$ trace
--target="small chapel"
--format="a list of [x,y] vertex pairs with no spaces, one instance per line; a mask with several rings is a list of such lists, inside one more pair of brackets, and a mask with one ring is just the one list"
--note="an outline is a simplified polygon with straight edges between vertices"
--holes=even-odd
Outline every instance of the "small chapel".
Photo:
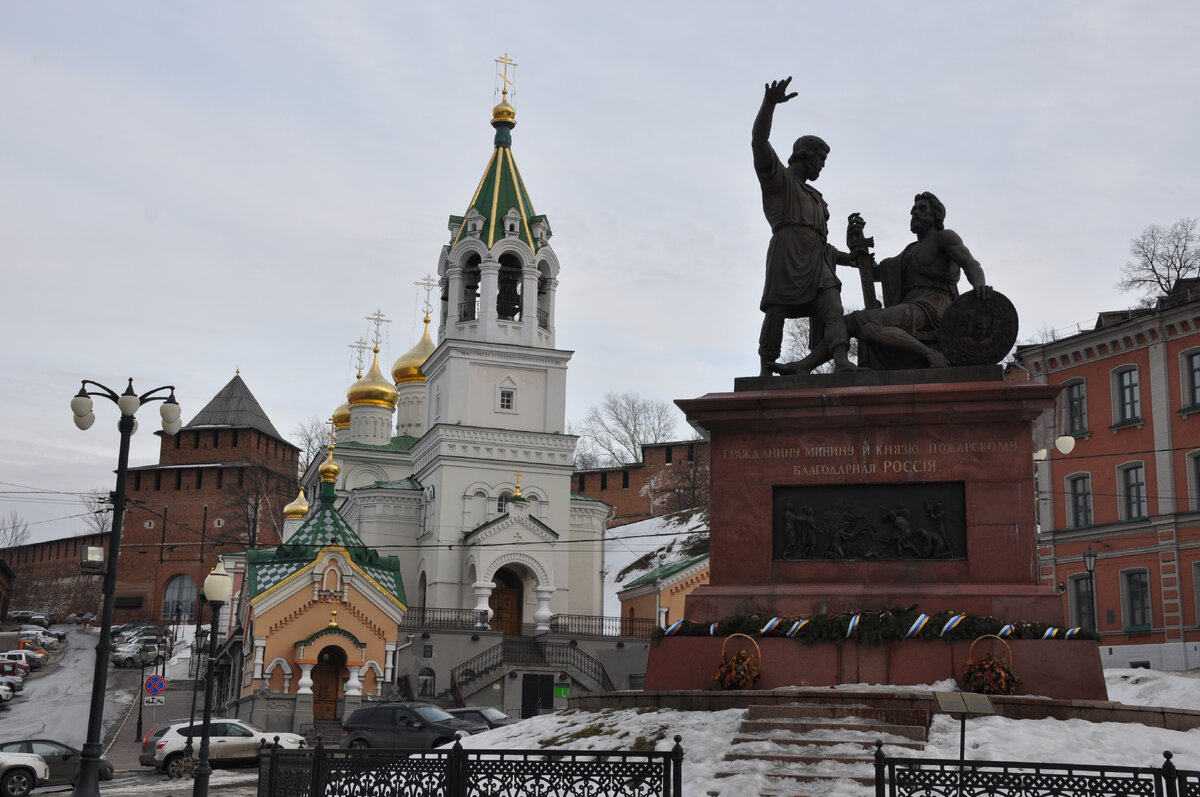
[[378,323],[370,366],[356,379],[332,417],[334,440],[323,463],[304,473],[300,496],[287,508],[282,545],[248,553],[242,578],[244,669],[240,700],[254,702],[253,715],[268,726],[304,731],[343,719],[363,700],[404,699],[495,706],[517,718],[564,707],[570,694],[634,687],[644,675],[649,625],[638,634],[603,614],[604,540],[609,504],[571,492],[575,436],[566,433],[566,373],[572,353],[555,345],[555,295],[561,273],[547,217],[536,212],[511,150],[516,119],[506,86],[492,114],[493,152],[463,214],[449,216],[449,235],[437,262],[437,305],[427,300],[422,337],[383,374]]

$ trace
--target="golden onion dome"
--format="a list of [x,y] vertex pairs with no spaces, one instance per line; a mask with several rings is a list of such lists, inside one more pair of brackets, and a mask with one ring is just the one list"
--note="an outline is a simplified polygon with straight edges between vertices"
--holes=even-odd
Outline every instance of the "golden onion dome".
[[421,340],[407,353],[396,360],[392,367],[391,373],[394,382],[398,385],[408,382],[423,382],[426,378],[421,369],[436,348],[430,336],[429,327],[431,320],[426,314],[424,318],[425,328]]
[[389,409],[394,409],[398,400],[398,391],[381,373],[378,362],[379,347],[375,347],[373,362],[367,374],[350,387],[347,393],[348,404],[351,406],[363,404],[372,404],[385,407]]
[[515,125],[515,109],[507,102],[507,89],[502,90],[502,98],[501,103],[495,106],[493,110],[493,119],[491,123],[504,122]]
[[332,444],[328,446],[328,454],[326,460],[319,466],[318,471],[320,478],[323,483],[335,483],[340,473],[340,467],[334,462],[333,457],[334,446]]
[[284,507],[283,514],[285,519],[295,519],[302,518],[308,513],[309,505],[306,500],[303,488],[301,488],[296,499]]
[[345,402],[333,411],[332,416],[333,427],[335,430],[349,428],[351,417],[349,403]]

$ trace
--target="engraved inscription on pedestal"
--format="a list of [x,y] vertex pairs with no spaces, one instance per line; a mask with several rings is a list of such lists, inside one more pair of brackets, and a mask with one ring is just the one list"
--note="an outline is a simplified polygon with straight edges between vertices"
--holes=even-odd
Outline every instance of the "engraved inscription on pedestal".
[[777,486],[773,488],[773,559],[786,561],[839,560],[961,560],[966,558],[965,490],[962,482],[909,484],[805,486]]

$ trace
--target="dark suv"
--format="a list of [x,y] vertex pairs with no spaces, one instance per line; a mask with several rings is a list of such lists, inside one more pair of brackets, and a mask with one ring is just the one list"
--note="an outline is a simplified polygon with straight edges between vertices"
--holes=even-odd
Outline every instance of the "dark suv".
[[356,709],[342,725],[342,747],[357,748],[384,748],[429,749],[454,741],[459,735],[467,735],[488,730],[485,724],[456,718],[437,706],[421,702],[406,702],[368,705]]

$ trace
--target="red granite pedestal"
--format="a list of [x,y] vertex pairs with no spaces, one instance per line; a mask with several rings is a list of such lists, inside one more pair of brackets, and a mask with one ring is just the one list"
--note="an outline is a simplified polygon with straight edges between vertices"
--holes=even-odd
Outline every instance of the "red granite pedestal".
[[[686,600],[685,617],[701,623],[739,615],[797,616],[919,605],[921,612],[969,612],[1011,622],[1024,620],[1063,625],[1061,601],[1052,588],[1037,583],[1035,509],[1031,422],[1053,403],[1059,387],[1002,381],[998,369],[975,369],[961,376],[978,380],[887,384],[854,384],[855,379],[739,380],[737,391],[677,401],[691,424],[709,435],[711,463],[711,552],[709,585],[698,587]],[[845,487],[887,485],[951,485],[962,497],[958,550],[953,558],[848,559],[820,558],[792,562],[780,557],[777,490],[797,486]],[[1071,665],[1088,671],[1076,695],[1055,676],[1055,697],[1106,698],[1095,644],[1046,641],[1057,653],[1076,659]],[[646,689],[696,688],[671,678],[671,660],[679,661],[671,637],[652,647]],[[810,684],[837,684],[853,669],[834,665],[808,668]],[[927,674],[930,680],[955,677],[958,655],[947,653]],[[888,661],[900,648],[871,654],[871,671],[885,674],[897,669]],[[711,671],[720,663],[718,639],[715,653],[704,656]],[[903,376],[892,373],[889,381],[902,382]]]

